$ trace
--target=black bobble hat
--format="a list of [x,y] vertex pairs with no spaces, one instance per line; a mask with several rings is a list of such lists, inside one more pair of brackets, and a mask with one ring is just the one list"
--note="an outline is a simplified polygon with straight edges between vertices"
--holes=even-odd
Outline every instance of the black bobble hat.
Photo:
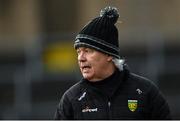
[[95,18],[86,25],[84,27],[79,33],[77,36],[76,35],[74,46],[76,50],[79,47],[83,47],[83,46],[95,49],[99,51],[110,55],[114,57],[119,59],[120,58],[119,53],[118,35],[118,31],[115,25],[119,17],[119,12],[118,14],[117,8],[113,7],[107,7],[102,10],[101,9],[100,16],[96,18]]

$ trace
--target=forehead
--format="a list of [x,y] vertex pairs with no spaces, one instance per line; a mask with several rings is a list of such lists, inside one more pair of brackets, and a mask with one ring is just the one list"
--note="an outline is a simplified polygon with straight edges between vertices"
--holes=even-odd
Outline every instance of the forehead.
[[81,47],[80,47],[75,50],[81,50],[90,49],[96,51],[95,49],[88,47],[83,47],[85,46]]
[[93,50],[94,54],[95,52],[97,56],[97,54],[100,55],[106,56],[107,54],[104,53],[93,48],[89,47],[80,47],[75,50],[80,51],[84,51],[88,49],[89,50]]

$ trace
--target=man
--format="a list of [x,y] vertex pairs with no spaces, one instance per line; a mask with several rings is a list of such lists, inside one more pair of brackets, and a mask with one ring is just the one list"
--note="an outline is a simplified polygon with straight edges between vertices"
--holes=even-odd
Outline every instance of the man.
[[60,103],[57,108],[55,119],[171,119],[170,114],[169,108],[167,103],[158,89],[151,81],[145,78],[132,73],[128,70],[124,60],[120,59],[119,53],[118,36],[118,31],[115,25],[119,16],[116,8],[111,7],[107,7],[100,13],[100,17],[98,17],[89,22],[80,32],[76,37],[74,46],[77,51],[79,67],[83,77],[80,81],[65,92],[61,99]]

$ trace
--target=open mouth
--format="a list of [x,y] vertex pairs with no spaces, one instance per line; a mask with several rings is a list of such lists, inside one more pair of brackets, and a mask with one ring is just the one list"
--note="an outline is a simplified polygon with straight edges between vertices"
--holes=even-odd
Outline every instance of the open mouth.
[[90,69],[92,67],[90,66],[82,66],[83,71],[85,69]]

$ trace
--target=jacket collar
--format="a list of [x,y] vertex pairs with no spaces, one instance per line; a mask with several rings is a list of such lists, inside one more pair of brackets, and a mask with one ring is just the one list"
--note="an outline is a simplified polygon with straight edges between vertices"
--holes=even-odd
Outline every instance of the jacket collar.
[[87,81],[89,80],[83,79],[82,80],[85,84],[87,89],[89,90],[98,92],[109,98],[112,98],[113,96],[121,86],[122,84],[123,86],[123,83],[127,78],[129,74],[129,73],[128,69],[124,69],[123,71],[119,71],[117,68],[116,71],[109,77],[105,79],[100,82],[95,83],[91,82]]

